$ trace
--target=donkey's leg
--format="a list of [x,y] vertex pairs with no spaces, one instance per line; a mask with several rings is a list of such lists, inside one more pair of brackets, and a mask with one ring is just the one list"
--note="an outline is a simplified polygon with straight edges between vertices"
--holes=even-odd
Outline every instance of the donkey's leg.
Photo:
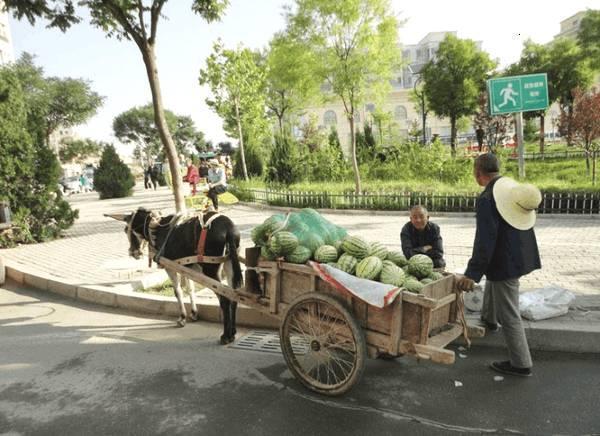
[[176,298],[177,298],[180,309],[180,316],[177,322],[179,327],[184,327],[186,323],[186,312],[185,305],[183,299],[183,294],[181,286],[180,275],[175,272],[167,270],[167,273],[170,278],[173,285],[174,290]]
[[231,321],[230,300],[227,298],[222,296],[218,296],[223,317],[223,324],[224,328],[223,333],[220,339],[221,345],[225,345],[231,343],[234,339],[231,335]]
[[190,319],[193,321],[198,321],[199,317],[195,299],[195,282],[187,278],[184,278],[185,283],[187,291],[189,292],[190,299],[191,311]]
[[[230,299],[230,319],[231,321],[229,327],[229,334],[233,341],[235,339],[236,331],[236,318],[237,302]],[[233,288],[233,267],[231,262],[232,261],[228,260],[223,263],[223,269],[222,271],[224,275],[228,285]]]

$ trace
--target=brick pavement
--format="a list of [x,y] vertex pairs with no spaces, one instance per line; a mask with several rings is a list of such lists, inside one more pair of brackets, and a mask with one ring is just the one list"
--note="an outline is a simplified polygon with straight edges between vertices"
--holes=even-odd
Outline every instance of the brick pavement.
[[[69,198],[72,205],[80,210],[80,218],[62,239],[41,244],[21,246],[13,249],[2,250],[2,256],[13,265],[21,265],[29,271],[36,271],[51,275],[66,282],[85,285],[101,285],[113,287],[130,287],[130,283],[156,271],[148,268],[146,259],[135,261],[127,256],[127,243],[122,223],[103,217],[103,213],[116,213],[129,212],[140,206],[169,212],[173,210],[172,193],[166,188],[160,188],[156,191],[145,191],[141,186],[137,186],[133,197],[121,199],[99,200],[96,193],[78,194]],[[522,289],[526,290],[554,283],[578,293],[600,295],[600,217],[564,216],[540,216],[536,228],[542,259],[543,268],[522,279]],[[369,240],[383,242],[389,249],[400,249],[399,233],[402,226],[407,220],[407,212],[334,212],[323,213],[331,221],[346,228],[351,233],[360,234]],[[474,216],[446,215],[431,218],[441,226],[449,272],[463,269],[470,256],[475,227]],[[249,239],[250,229],[274,213],[274,209],[248,205],[235,205],[225,212],[236,222],[242,233],[242,246],[252,245]]]

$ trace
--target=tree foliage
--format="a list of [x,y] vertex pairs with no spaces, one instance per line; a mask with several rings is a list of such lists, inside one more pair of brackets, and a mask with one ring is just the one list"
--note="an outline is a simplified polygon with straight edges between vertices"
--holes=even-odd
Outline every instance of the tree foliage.
[[577,38],[580,45],[586,57],[590,59],[593,68],[600,71],[600,10],[588,10],[584,17],[582,18]]
[[120,198],[132,195],[132,190],[135,184],[135,180],[129,168],[120,158],[113,145],[107,145],[104,149],[99,165],[94,174],[94,187],[99,193],[101,199],[116,198]]
[[[55,155],[36,134],[37,124],[36,114],[40,112],[40,106],[46,100],[36,98],[36,88],[25,88],[31,81],[20,82],[23,75],[19,65],[0,68],[0,100],[0,198],[9,202],[13,214],[14,230],[0,238],[0,246],[8,246],[18,242],[27,243],[46,240],[59,236],[62,231],[72,225],[78,215],[61,196],[58,186],[60,167]],[[39,79],[39,74],[32,77]]]
[[[89,11],[90,23],[101,30],[109,37],[115,37],[119,40],[133,41],[140,51],[145,67],[151,92],[156,123],[172,175],[175,204],[177,211],[185,210],[182,183],[179,177],[179,160],[174,143],[164,117],[161,88],[159,78],[155,50],[158,27],[161,18],[165,18],[163,8],[167,0],[151,0],[147,2],[143,0],[79,0],[78,5]],[[39,17],[48,20],[50,27],[56,27],[64,31],[82,20],[76,13],[73,0],[4,0],[5,7],[19,19],[26,18],[33,24]],[[228,4],[228,0],[192,0],[191,10],[209,23],[220,18]]]
[[106,144],[104,143],[95,141],[91,139],[67,139],[62,142],[62,146],[59,151],[59,157],[62,162],[72,162],[83,163],[87,158],[92,157],[100,156],[102,149]]
[[319,61],[315,66],[316,74],[320,81],[330,87],[332,95],[341,100],[351,132],[351,156],[355,182],[355,192],[361,192],[360,174],[358,166],[354,122],[355,113],[368,94],[381,95],[389,91],[392,75],[399,65],[398,37],[397,33],[398,21],[392,13],[389,0],[296,0],[297,7],[294,13],[290,11],[287,17],[289,34],[313,52],[313,57]]
[[573,90],[573,112],[570,122],[572,126],[573,135],[575,140],[586,151],[586,166],[589,174],[590,172],[590,158],[592,158],[593,167],[591,172],[593,184],[595,184],[596,178],[596,167],[595,162],[597,153],[600,151],[600,92],[594,88],[588,92],[584,92],[580,89]]
[[256,144],[260,143],[268,130],[268,124],[265,114],[265,67],[259,63],[260,56],[249,49],[241,47],[235,50],[225,49],[220,39],[213,46],[213,53],[206,59],[206,67],[200,71],[200,76],[199,80],[201,85],[208,85],[213,97],[206,98],[206,102],[224,121],[224,129],[231,137],[238,138],[240,159],[244,179],[248,180],[248,172],[246,166],[244,139],[248,138]]
[[[143,161],[149,161],[155,159],[162,151],[160,135],[155,122],[154,110],[151,103],[144,106],[136,106],[118,115],[113,121],[113,133],[121,142],[134,145],[134,157]],[[165,119],[173,138],[178,153],[188,155],[197,149],[205,148],[204,134],[197,130],[191,117],[178,115],[165,108],[164,113]]]
[[452,152],[455,154],[457,130],[456,124],[458,119],[463,116],[471,116],[476,112],[480,93],[484,88],[486,78],[496,65],[490,58],[488,54],[478,49],[474,41],[467,39],[461,39],[449,34],[440,44],[435,58],[428,62],[422,71],[422,75],[424,82],[424,92],[432,110],[437,116],[450,118],[451,130],[451,142]]

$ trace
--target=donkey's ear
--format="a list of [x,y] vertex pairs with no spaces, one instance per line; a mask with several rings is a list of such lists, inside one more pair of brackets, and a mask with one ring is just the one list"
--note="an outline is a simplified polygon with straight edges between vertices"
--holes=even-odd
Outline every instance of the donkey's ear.
[[129,222],[131,219],[132,214],[104,214],[105,217],[109,217],[116,220],[127,222]]

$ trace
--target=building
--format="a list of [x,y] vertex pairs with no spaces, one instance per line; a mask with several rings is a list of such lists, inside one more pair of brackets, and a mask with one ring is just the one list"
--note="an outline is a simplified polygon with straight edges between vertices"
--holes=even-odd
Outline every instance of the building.
[[559,38],[569,38],[574,39],[576,38],[581,24],[581,20],[585,15],[587,11],[580,11],[570,17],[565,19],[560,22],[560,32],[554,38],[555,40]]
[[[411,93],[419,79],[419,74],[422,69],[430,60],[434,58],[440,44],[448,34],[456,36],[455,31],[447,32],[430,32],[420,41],[416,44],[401,46],[404,67],[391,82],[391,90],[384,104],[383,111],[388,112],[392,118],[392,127],[402,137],[407,137],[413,126],[420,130],[422,126],[422,116],[410,98]],[[308,114],[316,114],[320,127],[328,130],[335,127],[343,147],[348,151],[350,146],[350,128],[341,102],[333,102],[323,105],[306,108],[307,114],[302,118],[307,119]],[[441,119],[429,114],[427,118],[426,135],[428,141],[434,134],[443,137],[450,137],[450,124],[448,119]],[[355,118],[355,125],[361,129],[365,120],[371,120],[371,114],[377,109],[375,103],[368,101],[358,109]],[[322,85],[323,92],[329,92],[328,85]],[[477,42],[478,47],[481,48],[481,43]]]
[[3,6],[2,0],[0,0],[0,65],[14,61],[14,54],[10,30],[8,17],[8,13],[2,12]]

